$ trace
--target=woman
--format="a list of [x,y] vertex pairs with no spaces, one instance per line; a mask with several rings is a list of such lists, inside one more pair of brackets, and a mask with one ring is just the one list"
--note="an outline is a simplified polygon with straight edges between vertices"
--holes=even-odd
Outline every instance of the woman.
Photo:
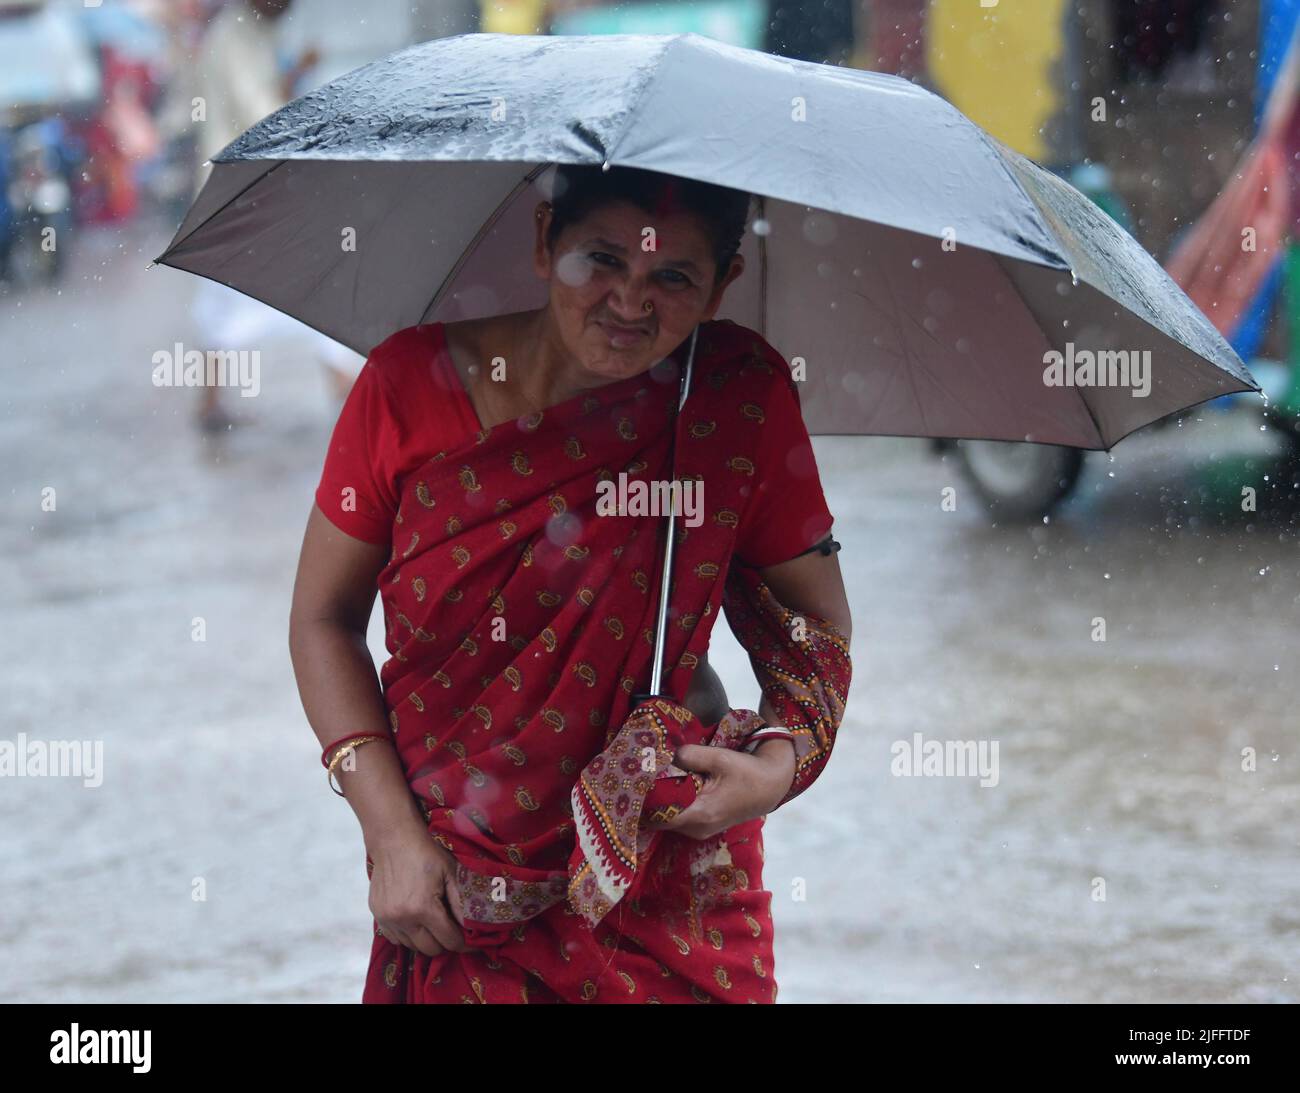
[[[734,323],[712,321],[727,286],[744,272],[738,250],[748,217],[748,195],[648,172],[558,167],[554,200],[537,205],[533,265],[549,287],[548,304],[535,311],[399,330],[372,351],[336,426],[304,540],[294,595],[290,643],[303,706],[363,830],[376,932],[363,1002],[774,1001],[770,899],[761,882],[763,817],[814,780],[829,754],[847,690],[850,619],[826,508],[788,365],[763,339]],[[676,480],[702,490],[703,505],[680,516],[662,695],[648,696],[664,522],[630,504],[609,515],[611,488]],[[750,655],[765,695],[758,711],[731,710],[706,650],[720,606]],[[364,636],[376,589],[382,597],[390,656],[377,681]],[[693,349],[691,396],[678,413],[680,372]]]

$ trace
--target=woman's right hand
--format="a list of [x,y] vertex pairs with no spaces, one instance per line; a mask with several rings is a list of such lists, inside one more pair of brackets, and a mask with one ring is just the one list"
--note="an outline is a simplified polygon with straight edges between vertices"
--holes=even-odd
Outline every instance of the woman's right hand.
[[369,850],[374,866],[370,881],[369,907],[384,936],[402,945],[432,957],[447,951],[464,952],[469,949],[460,925],[460,901],[455,879],[456,862],[453,856],[434,840],[419,821],[413,823],[377,842]]

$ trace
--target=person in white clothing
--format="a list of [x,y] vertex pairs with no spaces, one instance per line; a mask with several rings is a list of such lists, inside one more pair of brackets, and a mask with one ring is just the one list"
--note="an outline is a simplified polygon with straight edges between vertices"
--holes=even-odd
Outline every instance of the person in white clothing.
[[[229,0],[208,26],[201,42],[190,78],[194,115],[197,193],[208,179],[210,160],[246,130],[290,101],[302,75],[319,61],[317,49],[307,49],[287,71],[282,71],[277,51],[276,25],[293,0]],[[361,361],[355,352],[274,309],[231,288],[205,278],[196,279],[191,313],[205,349],[237,350],[257,348],[268,339],[282,337],[310,344],[331,375],[358,371]],[[223,408],[219,386],[204,386],[198,425],[209,432],[229,428],[235,421]]]

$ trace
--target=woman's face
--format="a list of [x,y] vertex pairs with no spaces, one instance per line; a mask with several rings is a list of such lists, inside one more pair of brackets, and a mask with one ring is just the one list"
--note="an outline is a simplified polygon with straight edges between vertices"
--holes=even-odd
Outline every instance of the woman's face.
[[698,218],[690,212],[675,212],[656,217],[630,203],[620,201],[600,206],[582,221],[568,226],[558,236],[553,253],[546,249],[545,239],[551,218],[550,203],[539,203],[534,257],[537,274],[550,283],[549,306],[567,349],[591,373],[611,382],[640,373],[668,355],[689,336],[695,325],[713,318],[726,287],[743,271],[743,259],[736,255],[723,282],[714,287],[715,264],[708,236]]

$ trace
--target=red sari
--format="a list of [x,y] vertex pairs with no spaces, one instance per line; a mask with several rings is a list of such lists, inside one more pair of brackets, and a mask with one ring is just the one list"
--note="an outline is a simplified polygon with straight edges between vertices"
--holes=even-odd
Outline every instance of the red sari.
[[378,578],[390,653],[380,675],[396,747],[434,838],[455,857],[472,951],[429,958],[376,935],[363,1000],[367,1002],[774,1002],[771,894],[762,887],[762,818],[739,824],[707,841],[647,827],[690,803],[700,782],[670,763],[682,742],[738,747],[763,723],[753,711],[733,711],[717,726],[706,726],[671,699],[632,700],[648,686],[662,546],[661,516],[598,515],[599,484],[606,480],[670,481],[676,425],[676,479],[703,483],[703,523],[679,528],[666,655],[665,692],[683,696],[721,608],[748,652],[768,698],[795,734],[799,769],[788,799],[805,789],[823,768],[842,714],[849,680],[848,645],[829,622],[807,615],[797,621],[733,553],[738,519],[751,499],[765,400],[775,384],[792,384],[787,366],[765,341],[731,322],[710,322],[699,331],[692,393],[677,418],[679,370],[687,345],[649,371],[477,434],[406,477],[393,527],[391,560]]

